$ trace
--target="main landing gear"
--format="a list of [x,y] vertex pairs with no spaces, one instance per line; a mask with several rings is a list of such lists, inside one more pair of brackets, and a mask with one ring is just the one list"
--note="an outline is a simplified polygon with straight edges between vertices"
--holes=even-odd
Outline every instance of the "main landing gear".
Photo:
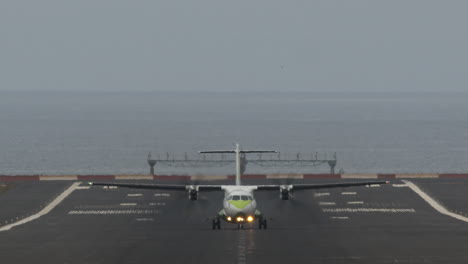
[[220,229],[221,225],[221,222],[219,218],[215,218],[213,219],[212,220],[212,228],[213,230],[218,229]]
[[261,217],[258,221],[259,227],[259,229],[267,229],[267,220],[262,218]]

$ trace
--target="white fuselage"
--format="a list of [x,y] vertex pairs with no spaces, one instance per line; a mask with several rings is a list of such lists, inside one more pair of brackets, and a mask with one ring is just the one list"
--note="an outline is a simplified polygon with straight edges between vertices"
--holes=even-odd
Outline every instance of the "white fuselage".
[[[222,186],[225,191],[225,196],[223,200],[223,205],[225,220],[229,222],[236,223],[239,217],[243,219],[244,222],[251,222],[257,218],[258,217],[257,206],[256,201],[253,195],[253,191],[257,188],[254,186],[236,186]],[[246,221],[251,216],[252,221]]]

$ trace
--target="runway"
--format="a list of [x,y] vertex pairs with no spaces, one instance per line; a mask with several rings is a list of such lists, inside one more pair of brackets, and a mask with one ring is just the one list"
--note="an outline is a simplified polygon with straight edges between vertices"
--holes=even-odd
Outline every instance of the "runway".
[[[28,223],[0,233],[0,260],[5,263],[144,263],[326,263],[334,264],[349,263],[468,263],[468,255],[465,251],[468,240],[468,223],[440,214],[399,180],[393,180],[391,184],[381,186],[328,189],[313,191],[296,192],[292,200],[281,201],[277,192],[259,192],[255,194],[260,210],[270,219],[268,230],[259,230],[256,225],[238,231],[236,226],[223,223],[222,230],[212,230],[209,218],[218,212],[221,207],[222,193],[200,193],[199,201],[188,201],[185,192],[160,191],[94,187],[75,190],[47,215]],[[411,180],[452,211],[468,211],[461,206],[468,200],[465,191],[468,187],[464,179],[439,179],[435,180]],[[73,183],[52,183],[42,183],[41,188],[51,195],[60,193]],[[244,184],[277,183],[273,180],[249,180]],[[0,205],[9,215],[13,209],[0,197]],[[329,182],[333,180],[308,179],[299,182]],[[14,192],[19,197],[27,197],[27,193]],[[16,183],[18,189],[24,183]]]

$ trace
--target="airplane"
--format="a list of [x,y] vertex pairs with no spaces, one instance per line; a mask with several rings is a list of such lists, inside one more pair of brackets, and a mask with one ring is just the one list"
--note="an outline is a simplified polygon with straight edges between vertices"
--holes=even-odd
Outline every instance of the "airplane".
[[253,195],[254,191],[279,191],[280,199],[285,200],[289,200],[292,192],[297,191],[314,189],[335,188],[339,188],[357,186],[364,186],[378,184],[386,184],[390,182],[386,181],[377,181],[355,182],[315,184],[308,184],[254,185],[241,185],[241,155],[248,153],[277,153],[276,151],[260,150],[241,150],[240,145],[236,144],[235,150],[225,150],[201,151],[198,153],[231,153],[235,154],[236,172],[235,185],[185,185],[163,184],[117,183],[103,182],[88,182],[92,186],[107,186],[124,187],[142,189],[155,189],[172,190],[187,191],[189,200],[197,200],[199,191],[224,191],[223,207],[212,220],[212,229],[220,229],[222,220],[228,223],[237,224],[239,229],[243,229],[245,223],[252,223],[258,220],[258,229],[267,229],[267,219],[257,208],[257,203]]

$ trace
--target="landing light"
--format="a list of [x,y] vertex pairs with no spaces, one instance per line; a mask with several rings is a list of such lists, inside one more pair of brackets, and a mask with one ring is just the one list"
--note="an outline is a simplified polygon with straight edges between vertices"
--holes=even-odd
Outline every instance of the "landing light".
[[248,216],[247,221],[249,222],[251,222],[255,219],[251,216]]
[[227,221],[231,221],[233,219],[230,217],[231,216],[227,217]]
[[244,218],[242,217],[237,217],[236,221],[237,219],[237,222],[243,222],[244,220]]

